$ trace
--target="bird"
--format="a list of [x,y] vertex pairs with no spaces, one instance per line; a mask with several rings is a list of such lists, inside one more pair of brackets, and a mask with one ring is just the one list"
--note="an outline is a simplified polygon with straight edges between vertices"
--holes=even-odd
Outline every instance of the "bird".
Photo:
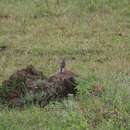
[[76,76],[77,78],[78,75],[74,73],[70,70],[69,71],[66,67],[66,62],[65,58],[63,59],[62,60],[60,64],[59,73],[58,71],[58,76],[67,77],[75,77]]
[[65,59],[63,59],[60,64],[59,74],[60,72],[60,74],[64,73],[66,65]]

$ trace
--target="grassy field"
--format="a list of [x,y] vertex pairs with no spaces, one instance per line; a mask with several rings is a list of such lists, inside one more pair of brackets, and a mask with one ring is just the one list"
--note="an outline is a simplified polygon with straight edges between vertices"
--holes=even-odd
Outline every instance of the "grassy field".
[[[130,130],[130,53],[130,0],[52,0],[0,0],[0,83],[18,69],[24,68],[31,63],[33,65],[47,75],[54,73],[58,70],[59,64],[64,56],[67,60],[67,67],[79,75],[81,77],[77,79],[79,83],[78,87],[79,91],[76,97],[69,97],[68,100],[64,100],[61,102],[51,103],[43,109],[38,107],[31,106],[26,108],[24,111],[10,110],[1,106],[0,117],[0,130]],[[101,96],[94,96],[89,92],[93,90],[94,86],[99,86],[104,90]]]

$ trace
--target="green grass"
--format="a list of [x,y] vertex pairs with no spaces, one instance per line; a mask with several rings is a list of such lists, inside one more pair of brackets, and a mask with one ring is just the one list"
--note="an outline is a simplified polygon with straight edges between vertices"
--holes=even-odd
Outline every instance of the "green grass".
[[[9,110],[1,105],[0,118],[0,130],[130,130],[130,87],[130,18],[130,0],[60,0],[59,5],[56,0],[0,0],[0,48],[3,46],[7,46],[6,50],[0,51],[0,82],[9,77],[13,72],[30,64],[41,70],[44,74],[48,75],[57,72],[60,61],[64,56],[67,60],[67,64],[68,68],[80,75],[78,88],[79,92],[76,98],[71,97],[67,100],[61,102],[51,103],[46,108],[42,109],[38,107],[28,107],[23,111],[13,110]],[[94,85],[98,85],[103,86],[104,90],[103,94],[98,97],[92,96],[90,93]]]

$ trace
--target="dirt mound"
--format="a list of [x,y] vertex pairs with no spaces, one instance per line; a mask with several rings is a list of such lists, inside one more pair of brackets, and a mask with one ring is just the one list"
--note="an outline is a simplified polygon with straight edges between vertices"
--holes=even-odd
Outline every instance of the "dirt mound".
[[15,73],[10,76],[9,79],[4,81],[0,90],[0,103],[5,104],[12,107],[12,106],[17,107],[22,107],[26,104],[31,104],[29,103],[38,104],[41,106],[45,106],[46,105],[52,100],[60,99],[67,96],[69,93],[74,94],[76,93],[76,83],[74,74],[72,72],[68,71],[62,73],[58,73],[48,78],[40,71],[37,70],[31,65],[27,67],[27,68],[19,70]]
[[40,88],[39,86],[38,88],[38,81],[40,80],[44,80],[47,78],[42,74],[43,73],[37,70],[32,66],[31,65],[26,68],[21,70],[19,70],[15,73],[10,76],[8,80],[3,81],[1,90],[0,91],[1,95],[0,93],[1,101],[2,103],[6,103],[12,105],[16,105],[16,106],[21,103],[24,102],[25,102],[25,98],[23,98],[27,95],[36,93]]
[[45,93],[44,97],[43,95],[40,101],[39,102],[40,106],[44,106],[49,103],[50,99],[51,100],[61,99],[68,96],[68,94],[76,94],[77,90],[76,88],[77,84],[75,79],[75,75],[71,72],[68,71],[61,73],[58,73],[52,76],[50,76],[44,84],[43,86],[43,90]]

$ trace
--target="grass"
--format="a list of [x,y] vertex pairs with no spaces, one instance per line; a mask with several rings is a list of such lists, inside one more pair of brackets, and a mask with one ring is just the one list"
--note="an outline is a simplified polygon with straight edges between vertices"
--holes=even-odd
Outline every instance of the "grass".
[[[67,60],[68,69],[69,68],[80,75],[78,90],[79,88],[79,93],[76,98],[71,97],[67,100],[63,100],[62,102],[50,103],[46,108],[42,109],[32,106],[28,107],[23,111],[13,110],[9,110],[1,105],[0,120],[0,130],[77,130],[130,130],[130,105],[129,101],[130,97],[130,39],[130,4],[129,0],[61,0],[58,5],[57,0],[12,0],[0,0],[0,48],[5,45],[6,49],[0,49],[0,82],[9,77],[13,72],[30,64],[43,71],[47,75],[54,73],[58,70],[60,61],[64,56]],[[103,87],[104,91],[102,95],[97,97],[91,95],[90,92],[95,84]]]

